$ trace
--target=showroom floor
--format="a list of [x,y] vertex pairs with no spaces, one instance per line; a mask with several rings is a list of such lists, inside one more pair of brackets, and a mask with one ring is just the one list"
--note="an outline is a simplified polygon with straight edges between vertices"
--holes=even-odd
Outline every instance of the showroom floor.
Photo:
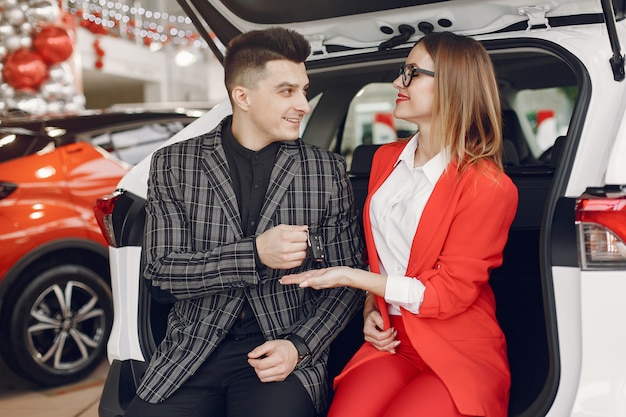
[[22,380],[6,368],[5,364],[0,362],[0,415],[4,416],[37,417],[98,417],[98,405],[109,364],[105,361],[95,372],[84,380],[74,384],[54,388],[42,389]]

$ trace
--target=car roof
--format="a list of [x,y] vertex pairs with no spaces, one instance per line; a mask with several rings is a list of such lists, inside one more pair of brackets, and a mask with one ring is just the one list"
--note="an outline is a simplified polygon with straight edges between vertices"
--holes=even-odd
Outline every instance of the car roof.
[[[274,26],[286,27],[302,33],[311,43],[313,52],[308,61],[327,61],[340,56],[364,54],[413,43],[429,31],[450,31],[471,36],[514,30],[521,30],[543,24],[564,25],[602,23],[604,19],[602,5],[599,0],[553,0],[536,5],[525,0],[385,0],[320,0],[308,2],[286,2],[282,0],[178,0],[219,59],[223,59],[224,45],[235,36],[243,32]],[[624,17],[624,1],[619,0],[613,5],[614,13],[618,20]]]

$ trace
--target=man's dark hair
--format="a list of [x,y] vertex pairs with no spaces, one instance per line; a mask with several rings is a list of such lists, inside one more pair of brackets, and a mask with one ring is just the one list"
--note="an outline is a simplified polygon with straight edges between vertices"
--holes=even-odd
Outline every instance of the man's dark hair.
[[234,86],[241,85],[252,87],[263,77],[266,63],[273,60],[287,60],[297,63],[305,62],[311,51],[309,43],[302,35],[295,31],[278,27],[251,31],[237,36],[229,42],[224,59],[225,83],[229,96]]

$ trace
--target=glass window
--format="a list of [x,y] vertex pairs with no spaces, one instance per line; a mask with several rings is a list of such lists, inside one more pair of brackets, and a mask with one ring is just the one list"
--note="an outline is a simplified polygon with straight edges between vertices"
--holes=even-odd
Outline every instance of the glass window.
[[41,152],[51,151],[55,148],[54,140],[49,137],[43,136],[33,136],[21,133],[24,129],[6,130],[0,130],[0,163]]
[[529,147],[534,156],[538,157],[553,145],[557,137],[566,135],[579,89],[575,87],[562,87],[526,90],[521,90],[517,92],[515,97],[511,104],[518,116],[521,127],[526,136]]
[[168,140],[186,125],[178,121],[173,122],[161,123],[151,123],[137,127],[129,128],[117,131],[108,131],[93,137],[89,140],[93,144],[99,146],[119,159],[130,164],[134,165],[138,163]]
[[303,134],[310,119],[310,118],[319,102],[321,97],[322,97],[322,93],[318,94],[309,100],[310,112],[304,115],[303,119],[300,125],[300,136],[301,138]]
[[397,90],[389,83],[373,83],[365,86],[359,91],[350,104],[347,114],[342,137],[341,153],[345,158],[350,168],[352,154],[355,148],[360,145],[374,145],[392,142],[400,138],[408,138],[418,130],[415,124],[398,119],[393,116],[397,94]]

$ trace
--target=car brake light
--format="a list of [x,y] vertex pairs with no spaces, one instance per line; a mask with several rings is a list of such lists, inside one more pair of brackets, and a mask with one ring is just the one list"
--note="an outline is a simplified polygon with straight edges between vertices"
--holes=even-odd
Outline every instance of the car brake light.
[[11,194],[11,193],[17,189],[17,184],[12,183],[8,182],[0,182],[0,200],[4,199],[6,197]]
[[115,207],[115,205],[122,195],[124,193],[120,191],[115,191],[115,192],[100,198],[95,201],[93,206],[96,219],[105,238],[110,246],[117,247],[117,240],[115,234],[113,222],[113,214]]
[[578,198],[576,205],[576,221],[578,232],[578,245],[581,267],[586,270],[595,269],[626,269],[626,186],[610,186],[603,188],[591,188]]

